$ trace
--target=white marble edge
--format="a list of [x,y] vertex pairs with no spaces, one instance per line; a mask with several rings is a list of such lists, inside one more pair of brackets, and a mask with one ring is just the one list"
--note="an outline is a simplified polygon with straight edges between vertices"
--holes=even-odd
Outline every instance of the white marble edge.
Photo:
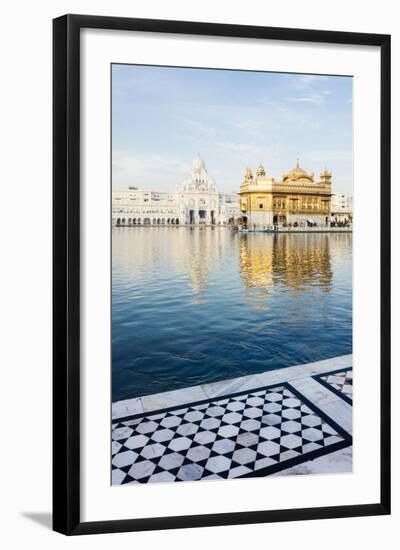
[[[336,416],[340,416],[342,422],[346,416],[345,428],[349,427],[349,418],[351,431],[351,407],[342,399],[310,377],[318,374],[352,366],[352,354],[348,354],[315,362],[244,376],[176,390],[118,401],[112,403],[112,420],[136,414],[144,413],[197,401],[204,400],[254,388],[282,382],[289,382],[303,392],[302,387],[308,392],[303,394],[312,400],[316,397],[315,404],[325,411],[335,409],[337,404],[344,403],[350,410],[350,414],[345,414],[341,405]],[[335,407],[326,407],[334,403]],[[298,382],[302,379],[305,379],[303,383]]]
[[342,449],[302,463],[277,472],[271,475],[271,477],[277,477],[291,475],[305,475],[348,474],[353,473],[352,447],[351,445]]
[[347,433],[352,434],[352,406],[339,396],[327,388],[311,377],[292,380],[291,385],[322,411],[324,413],[345,430]]

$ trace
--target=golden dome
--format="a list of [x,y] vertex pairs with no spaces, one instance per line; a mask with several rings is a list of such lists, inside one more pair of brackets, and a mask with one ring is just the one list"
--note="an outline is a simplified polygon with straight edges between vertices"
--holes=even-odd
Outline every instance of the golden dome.
[[295,166],[295,167],[286,174],[283,177],[282,181],[295,181],[303,179],[305,179],[309,181],[313,181],[313,174],[308,174],[305,170],[300,167],[298,159]]

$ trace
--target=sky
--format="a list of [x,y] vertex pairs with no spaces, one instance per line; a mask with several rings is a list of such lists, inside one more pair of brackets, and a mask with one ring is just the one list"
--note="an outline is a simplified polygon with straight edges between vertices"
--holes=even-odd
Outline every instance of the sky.
[[246,165],[254,170],[262,162],[268,175],[278,180],[293,167],[298,159],[301,167],[317,176],[326,167],[332,171],[333,192],[352,192],[352,77],[203,69],[196,69],[113,64],[112,69],[112,179],[114,187],[136,186],[143,189],[156,190],[174,190],[176,185],[189,175],[193,158],[200,154],[204,160],[209,174],[215,179],[218,190],[227,192],[238,191]]

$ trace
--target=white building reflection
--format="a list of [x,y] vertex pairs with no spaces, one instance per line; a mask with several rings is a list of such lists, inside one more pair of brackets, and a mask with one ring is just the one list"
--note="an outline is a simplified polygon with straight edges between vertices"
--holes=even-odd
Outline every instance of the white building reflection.
[[116,228],[113,232],[112,257],[115,270],[124,274],[141,278],[149,277],[149,273],[157,273],[160,278],[167,273],[169,278],[182,282],[188,285],[194,294],[200,294],[210,283],[210,278],[213,273],[221,270],[224,257],[231,255],[234,248],[230,242],[237,237],[237,233],[221,228],[204,228],[198,227],[181,229],[149,227],[138,229],[134,231],[128,228]]

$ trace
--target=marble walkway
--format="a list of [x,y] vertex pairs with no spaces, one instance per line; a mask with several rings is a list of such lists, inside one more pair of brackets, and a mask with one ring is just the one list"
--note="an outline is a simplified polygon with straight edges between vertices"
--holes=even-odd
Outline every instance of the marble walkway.
[[352,472],[352,354],[330,359],[252,375],[112,403],[112,485],[169,481],[204,480],[276,475]]

